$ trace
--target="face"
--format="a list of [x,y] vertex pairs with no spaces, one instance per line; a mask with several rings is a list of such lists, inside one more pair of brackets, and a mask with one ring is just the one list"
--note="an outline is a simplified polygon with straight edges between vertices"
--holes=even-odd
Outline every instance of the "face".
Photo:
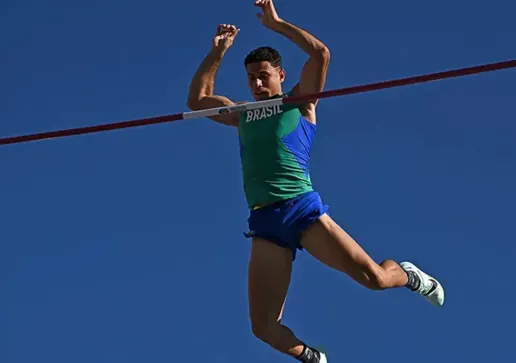
[[247,65],[248,85],[255,100],[264,100],[270,97],[282,93],[282,84],[285,78],[285,71],[281,68],[272,66],[269,62],[265,61],[252,63]]

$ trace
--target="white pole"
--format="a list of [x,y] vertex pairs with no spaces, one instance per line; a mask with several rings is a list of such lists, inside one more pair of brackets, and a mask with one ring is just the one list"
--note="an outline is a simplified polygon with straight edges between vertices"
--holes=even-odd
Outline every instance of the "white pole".
[[232,106],[227,106],[194,111],[186,112],[183,113],[183,119],[191,119],[198,118],[207,117],[226,114],[251,110],[265,107],[270,106],[283,105],[283,98],[274,98],[266,100],[246,103]]

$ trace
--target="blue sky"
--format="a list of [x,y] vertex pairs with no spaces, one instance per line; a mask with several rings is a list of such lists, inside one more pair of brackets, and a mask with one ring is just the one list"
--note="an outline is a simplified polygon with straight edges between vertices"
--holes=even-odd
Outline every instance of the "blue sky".
[[[204,119],[0,147],[0,360],[5,363],[178,362],[292,362],[253,338],[247,314],[246,271],[250,244],[241,233],[246,230],[247,211],[240,179],[238,144],[235,131]],[[440,279],[447,291],[446,305],[439,310],[404,289],[385,292],[369,292],[301,252],[297,258],[284,321],[309,343],[326,347],[331,362],[392,363],[401,361],[484,363],[508,359],[516,322],[514,282],[516,199],[516,127],[514,123],[515,69],[445,81],[325,100],[319,106],[317,139],[313,151],[312,180],[331,210],[332,216],[379,261],[385,258],[413,261]],[[0,44],[3,52],[0,73],[0,137],[183,112],[190,78],[206,53],[218,23],[233,23],[242,29],[219,71],[215,90],[237,101],[250,99],[242,63],[245,53],[259,45],[272,45],[282,52],[287,69],[287,88],[295,84],[306,57],[294,44],[260,26],[252,1],[57,1],[3,0],[0,6]],[[332,51],[327,89],[501,61],[515,58],[515,1],[437,1],[357,2],[275,0],[280,16],[315,33]]]

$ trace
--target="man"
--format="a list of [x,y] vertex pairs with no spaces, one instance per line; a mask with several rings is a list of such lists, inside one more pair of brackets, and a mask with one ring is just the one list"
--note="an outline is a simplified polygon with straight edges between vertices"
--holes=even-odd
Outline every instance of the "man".
[[[236,127],[239,135],[245,195],[250,209],[248,237],[252,238],[248,277],[250,317],[254,335],[277,350],[305,363],[327,363],[326,355],[298,339],[290,329],[280,322],[290,281],[292,265],[298,249],[304,249],[323,263],[347,274],[357,282],[370,289],[379,290],[405,286],[423,296],[434,305],[442,306],[444,301],[444,290],[439,282],[409,262],[397,263],[389,259],[378,265],[327,213],[327,208],[311,184],[309,170],[311,144],[316,128],[316,99],[304,104],[273,106],[260,110],[254,110],[211,117],[214,121]],[[279,17],[271,0],[259,0],[254,3],[263,10],[257,16],[266,28],[288,37],[310,56],[303,68],[299,82],[287,95],[311,94],[323,90],[330,57],[329,49],[312,35]],[[210,51],[193,77],[189,91],[188,106],[193,110],[236,105],[224,96],[214,95],[214,78],[221,61],[240,30],[232,25],[222,24],[218,28]],[[255,100],[283,97],[282,86],[286,74],[278,51],[269,47],[260,47],[247,55],[244,62],[248,77],[248,85]]]

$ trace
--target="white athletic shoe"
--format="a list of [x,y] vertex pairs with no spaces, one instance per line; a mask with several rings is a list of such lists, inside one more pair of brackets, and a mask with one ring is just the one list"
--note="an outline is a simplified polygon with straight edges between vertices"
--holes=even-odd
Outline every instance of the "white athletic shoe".
[[445,295],[444,290],[442,286],[437,279],[427,274],[413,264],[409,262],[403,262],[399,265],[406,271],[412,271],[417,274],[421,282],[420,287],[416,291],[432,304],[438,306],[442,306],[444,303]]
[[326,358],[326,353],[324,348],[319,346],[315,346],[311,348],[315,350],[320,354],[320,356],[318,362],[319,363],[328,363],[327,356]]

